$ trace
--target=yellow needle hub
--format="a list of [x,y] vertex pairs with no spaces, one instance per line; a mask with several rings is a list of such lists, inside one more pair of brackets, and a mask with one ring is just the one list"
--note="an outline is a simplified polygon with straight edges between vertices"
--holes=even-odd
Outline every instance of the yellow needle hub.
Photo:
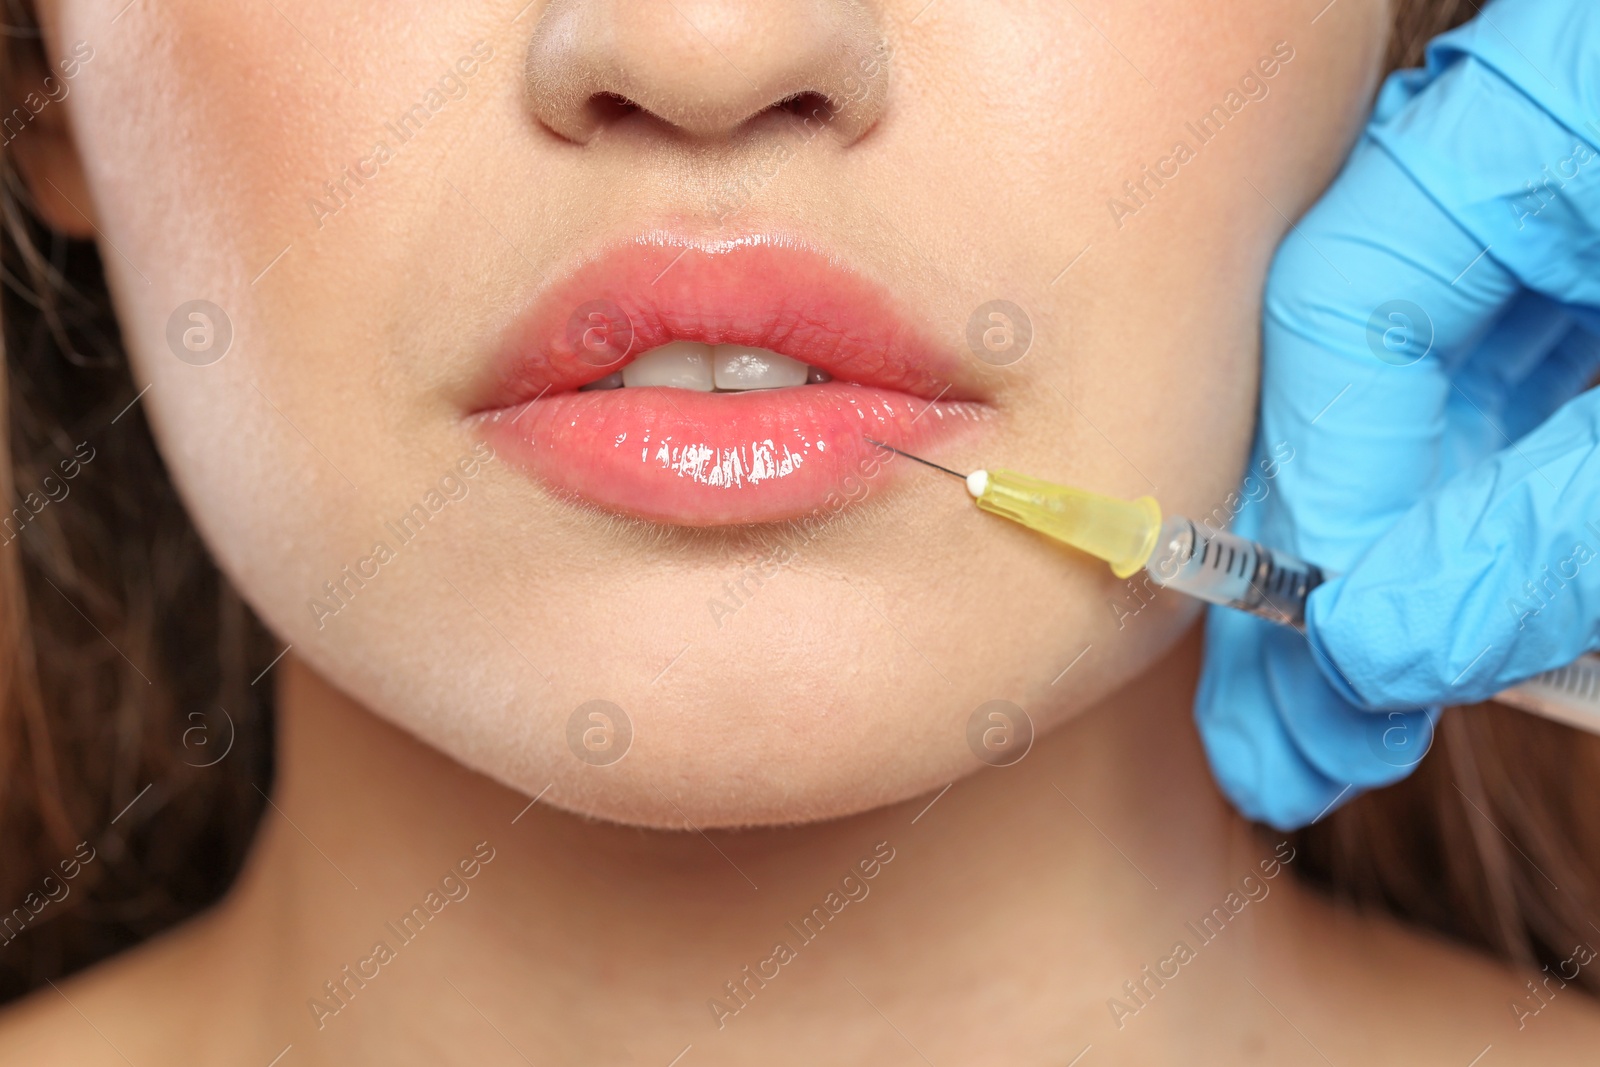
[[980,508],[1013,521],[1107,562],[1118,577],[1126,579],[1146,565],[1155,548],[1162,523],[1160,505],[1149,495],[1130,501],[1050,483],[1005,470],[978,471],[966,476],[967,489]]

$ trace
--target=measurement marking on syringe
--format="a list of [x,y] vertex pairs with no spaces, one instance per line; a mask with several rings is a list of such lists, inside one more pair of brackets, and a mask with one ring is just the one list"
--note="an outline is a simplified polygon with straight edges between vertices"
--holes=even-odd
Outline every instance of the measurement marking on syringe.
[[1600,676],[1577,669],[1572,664],[1534,677],[1531,681],[1544,684],[1587,700],[1595,698],[1597,685],[1600,685]]

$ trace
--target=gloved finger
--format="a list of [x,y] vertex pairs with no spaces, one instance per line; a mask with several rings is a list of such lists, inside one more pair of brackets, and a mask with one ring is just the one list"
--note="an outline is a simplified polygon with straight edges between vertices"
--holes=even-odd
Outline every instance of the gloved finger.
[[[1498,410],[1507,418],[1495,429],[1518,442],[1490,461],[1455,478],[1443,494],[1416,507],[1348,574],[1312,596],[1308,636],[1333,665],[1329,681],[1369,704],[1385,708],[1484,697],[1527,674],[1565,663],[1590,645],[1593,576],[1580,573],[1592,546],[1593,492],[1594,400],[1581,397],[1535,430],[1529,425],[1595,369],[1593,339],[1575,332],[1526,375],[1512,368],[1501,379],[1514,384]],[[1386,86],[1368,136],[1482,248],[1481,258],[1527,288],[1571,307],[1591,324],[1600,301],[1600,184],[1575,180],[1579,166],[1594,162],[1600,89],[1587,59],[1600,35],[1600,15],[1593,5],[1492,4],[1487,15],[1431,44],[1426,73],[1403,75]],[[1471,404],[1471,374],[1455,383],[1457,395]],[[1530,176],[1528,160],[1545,164]]]
[[1584,327],[1574,326],[1532,373],[1509,392],[1504,417],[1504,430],[1514,440],[1519,439],[1547,419],[1560,407],[1592,385],[1600,371],[1600,338]]
[[1529,288],[1569,305],[1600,308],[1600,184],[1592,180],[1600,137],[1600,82],[1593,76],[1595,47],[1600,40],[1600,5],[1552,0],[1517,0],[1486,5],[1479,18],[1434,40],[1428,48],[1426,71],[1386,83],[1370,133],[1461,226]]
[[1206,660],[1195,702],[1196,722],[1215,779],[1232,804],[1246,817],[1286,831],[1308,824],[1357,792],[1348,782],[1332,779],[1308,761],[1285,727],[1262,664],[1261,646],[1257,639],[1274,627],[1256,618],[1224,608],[1211,608],[1206,619]]
[[[1558,398],[1547,394],[1566,380],[1546,369],[1561,366],[1562,343],[1573,331],[1573,317],[1559,305],[1539,294],[1525,291],[1516,297],[1483,339],[1464,358],[1446,401],[1444,436],[1438,471],[1440,480],[1478,462],[1507,445],[1540,422],[1584,387],[1580,381]],[[1523,387],[1531,380],[1539,380],[1548,388],[1533,392]]]
[[1515,301],[1522,288],[1381,149],[1369,142],[1358,148],[1343,174],[1280,249],[1267,285],[1260,434],[1264,443],[1288,442],[1297,458],[1285,465],[1264,514],[1262,538],[1334,570],[1343,569],[1437,480],[1455,370]]
[[[1491,5],[1489,13],[1431,44],[1427,71],[1402,72],[1385,84],[1374,119],[1345,172],[1284,248],[1297,250],[1287,267],[1280,261],[1269,286],[1263,403],[1264,429],[1270,439],[1302,431],[1308,452],[1322,457],[1296,469],[1284,485],[1284,530],[1269,525],[1268,536],[1288,536],[1299,551],[1338,568],[1414,499],[1438,473],[1439,412],[1450,404],[1448,378],[1525,289],[1591,312],[1600,306],[1600,183],[1562,179],[1578,161],[1594,159],[1600,86],[1584,59],[1600,36],[1596,6],[1526,2]],[[1416,357],[1412,375],[1374,376],[1368,353],[1394,364]],[[1529,161],[1558,161],[1558,181],[1532,184]],[[1331,390],[1347,390],[1345,424],[1323,414]],[[1313,247],[1344,284],[1317,278],[1304,247]],[[1364,347],[1356,329],[1370,312],[1373,325]],[[1370,435],[1396,420],[1411,431]],[[1374,462],[1395,468],[1391,475],[1373,481]]]
[[1330,682],[1358,702],[1377,709],[1479,700],[1541,671],[1561,666],[1600,645],[1600,462],[1600,391],[1590,391],[1573,400],[1513,447],[1462,473],[1408,512],[1347,572],[1311,594],[1307,611],[1307,637],[1337,670],[1329,672]]
[[[1448,459],[1443,453],[1449,406],[1465,396],[1450,378],[1486,340],[1503,350],[1521,344],[1523,351],[1502,355],[1498,373],[1523,373],[1545,357],[1553,339],[1569,328],[1549,302],[1529,295],[1492,261],[1465,285],[1460,266],[1447,271],[1417,249],[1466,265],[1476,256],[1469,238],[1379,152],[1341,178],[1345,193],[1364,208],[1379,200],[1372,191],[1382,185],[1417,198],[1397,212],[1424,231],[1411,245],[1383,241],[1377,231],[1389,222],[1343,209],[1335,196],[1324,202],[1334,219],[1309,218],[1301,264],[1280,258],[1269,294],[1267,395],[1264,401],[1263,439],[1296,440],[1295,461],[1285,465],[1264,511],[1262,539],[1284,545],[1321,562],[1346,563],[1376,531],[1385,527],[1435,481]],[[1392,782],[1408,773],[1431,742],[1435,711],[1371,717],[1343,697],[1349,690],[1330,686],[1300,635],[1259,629],[1246,636],[1255,646],[1254,670],[1264,676],[1259,696],[1300,758],[1323,779],[1340,782],[1356,791]],[[1452,331],[1438,336],[1412,299],[1406,337],[1375,340],[1362,304],[1376,301],[1372,291],[1352,298],[1345,286],[1328,284],[1308,292],[1277,284],[1316,267],[1306,262],[1322,246],[1366,285],[1403,290],[1445,311]],[[1281,400],[1306,398],[1305,383],[1322,377],[1336,410],[1325,399],[1314,413]],[[1248,687],[1252,682],[1218,675],[1217,689]],[[1504,444],[1493,427],[1478,415],[1493,440],[1484,442],[1482,452]],[[1307,518],[1329,520],[1326,528],[1307,530]],[[1359,392],[1350,384],[1360,370],[1367,373]],[[1391,329],[1390,312],[1378,317],[1383,330]],[[1499,400],[1491,389],[1482,397],[1485,404]],[[1339,373],[1352,375],[1335,392]]]
[[[1579,132],[1585,116],[1600,113],[1587,56],[1600,36],[1600,7],[1520,0],[1517,4],[1491,3],[1477,21],[1433,42],[1427,71],[1400,72],[1386,83],[1370,131],[1323,202],[1292,232],[1275,261],[1267,295],[1262,414],[1257,445],[1299,457],[1284,465],[1256,535],[1332,567],[1346,566],[1446,473],[1527,430],[1528,402],[1542,399],[1541,414],[1557,402],[1588,353],[1551,342],[1561,324],[1533,315],[1529,288],[1576,307],[1577,318],[1600,304],[1600,249],[1595,238],[1600,182],[1582,190],[1529,182],[1528,160],[1573,164],[1594,158]],[[1213,611],[1210,624],[1227,639],[1210,641],[1196,713],[1220,782],[1246,812],[1285,826],[1316,817],[1310,802],[1335,786],[1314,760],[1343,769],[1353,748],[1335,736],[1338,715],[1316,713],[1321,702],[1296,699],[1310,652],[1272,636],[1260,624]],[[1472,374],[1473,352],[1510,361],[1492,373]],[[1331,668],[1329,686],[1350,688]],[[1475,397],[1494,417],[1473,410]],[[1407,705],[1431,703],[1415,694]],[[1506,322],[1521,311],[1527,323]]]
[[1284,723],[1286,731],[1306,760],[1329,778],[1344,781],[1361,790],[1386,785],[1408,775],[1431,745],[1436,710],[1406,710],[1377,715],[1347,700],[1345,688],[1330,685],[1325,674],[1337,670],[1330,664],[1316,662],[1317,655],[1301,633],[1274,625],[1261,636],[1262,668],[1266,676],[1269,694]]
[[[1378,716],[1355,707],[1325,681],[1313,661],[1310,647],[1299,633],[1232,610],[1217,608],[1208,616],[1206,660],[1196,701],[1196,718],[1217,778],[1240,809],[1281,827],[1305,824],[1330,805],[1336,793],[1347,799],[1365,789],[1389,783],[1406,775],[1431,745],[1433,717],[1425,712]],[[1234,531],[1247,538],[1258,535],[1259,510],[1247,508],[1239,517]]]

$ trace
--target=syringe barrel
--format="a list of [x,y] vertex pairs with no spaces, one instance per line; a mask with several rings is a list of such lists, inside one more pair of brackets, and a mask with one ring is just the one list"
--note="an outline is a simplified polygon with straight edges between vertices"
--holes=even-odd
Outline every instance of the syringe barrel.
[[1319,567],[1234,534],[1203,527],[1182,516],[1171,516],[1163,523],[1153,554],[1144,568],[1158,584],[1213,603],[1251,613],[1278,623],[1303,628],[1306,601],[1311,592],[1324,581],[1325,574]]

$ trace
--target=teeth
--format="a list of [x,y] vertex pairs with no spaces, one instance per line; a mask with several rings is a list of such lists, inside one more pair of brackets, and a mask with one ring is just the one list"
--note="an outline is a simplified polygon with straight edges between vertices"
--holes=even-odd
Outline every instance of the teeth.
[[644,354],[624,368],[621,373],[624,386],[631,387],[659,386],[709,392],[714,388],[711,346],[699,343],[676,341],[662,346]]
[[712,350],[713,356],[715,386],[722,390],[747,390],[806,385],[809,368],[805,364],[764,349],[733,345],[718,345]]
[[581,386],[580,391],[608,390],[623,387],[665,387],[704,391],[740,391],[789,387],[830,382],[833,378],[827,372],[765,349],[736,345],[711,345],[676,340],[647,352],[618,372]]

